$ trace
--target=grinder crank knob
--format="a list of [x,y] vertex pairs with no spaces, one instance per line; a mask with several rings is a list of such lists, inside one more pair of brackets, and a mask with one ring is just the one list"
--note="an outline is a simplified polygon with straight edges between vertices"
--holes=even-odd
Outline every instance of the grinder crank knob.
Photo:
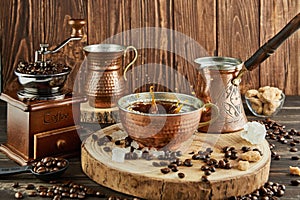
[[84,19],[70,19],[68,22],[69,26],[70,24],[72,28],[71,37],[78,37],[82,38],[84,34],[83,32],[83,28],[86,23]]

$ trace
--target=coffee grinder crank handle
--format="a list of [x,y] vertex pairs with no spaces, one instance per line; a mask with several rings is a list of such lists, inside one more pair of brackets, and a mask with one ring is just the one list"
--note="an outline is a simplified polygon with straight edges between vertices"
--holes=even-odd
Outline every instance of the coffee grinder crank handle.
[[40,61],[44,62],[45,60],[44,55],[48,54],[52,54],[57,52],[67,44],[71,41],[77,40],[81,40],[82,39],[84,34],[83,31],[83,27],[86,23],[85,20],[81,19],[72,19],[68,21],[68,24],[71,25],[72,29],[72,31],[70,37],[65,40],[59,45],[52,50],[48,50],[49,44],[40,44],[40,49],[36,51],[35,52],[35,62]]

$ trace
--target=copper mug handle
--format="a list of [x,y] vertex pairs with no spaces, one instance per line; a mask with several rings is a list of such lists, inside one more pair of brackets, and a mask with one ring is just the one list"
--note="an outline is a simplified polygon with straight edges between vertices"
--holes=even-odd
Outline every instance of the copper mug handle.
[[133,46],[127,46],[124,52],[124,56],[126,56],[126,53],[131,49],[133,50],[135,55],[134,56],[133,60],[124,68],[123,76],[125,81],[127,81],[126,74],[127,70],[128,72],[129,67],[133,65],[137,59],[138,54],[137,49]]
[[218,119],[219,114],[219,110],[218,106],[214,105],[216,104],[211,103],[207,103],[203,105],[203,108],[212,108],[217,114],[215,115],[217,116],[207,121],[203,122],[199,122],[198,128],[202,127],[207,126],[215,121],[216,121],[217,117]]

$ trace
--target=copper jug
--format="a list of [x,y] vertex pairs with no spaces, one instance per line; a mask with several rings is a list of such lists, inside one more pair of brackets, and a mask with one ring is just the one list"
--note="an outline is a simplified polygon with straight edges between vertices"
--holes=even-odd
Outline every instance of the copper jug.
[[[199,69],[206,80],[206,89],[202,92],[203,97],[202,98],[204,102],[211,102],[215,104],[219,109],[219,113],[211,113],[211,115],[219,115],[214,117],[217,119],[208,126],[199,128],[200,131],[205,132],[220,132],[224,133],[237,131],[242,129],[247,120],[243,107],[239,86],[232,83],[232,79],[236,78],[243,66],[243,62],[239,59],[224,57],[205,57],[201,58],[197,58],[195,62],[200,65]],[[203,116],[201,119],[207,121],[209,116]]]
[[[132,46],[124,46],[116,44],[97,44],[93,45],[90,45],[83,48],[87,58],[87,74],[85,86],[85,92],[88,97],[89,105],[96,108],[106,108],[115,107],[119,98],[123,96],[125,92],[124,80],[126,80],[126,73],[130,66],[132,66],[136,60],[138,54],[136,48]],[[128,65],[124,66],[125,59],[128,54],[129,49],[134,51],[134,57]]]
[[206,84],[200,98],[205,102],[209,101],[217,105],[219,109],[218,116],[212,112],[207,116],[201,119],[208,121],[204,118],[216,117],[217,119],[208,126],[199,128],[200,131],[207,132],[221,132],[223,133],[241,130],[247,121],[244,111],[240,92],[239,85],[242,76],[245,72],[250,71],[257,67],[262,62],[266,59],[292,34],[300,28],[300,13],[298,13],[285,27],[272,38],[257,50],[249,59],[244,62],[238,59],[225,57],[207,57],[194,59],[196,63],[199,64],[198,69],[203,73]]

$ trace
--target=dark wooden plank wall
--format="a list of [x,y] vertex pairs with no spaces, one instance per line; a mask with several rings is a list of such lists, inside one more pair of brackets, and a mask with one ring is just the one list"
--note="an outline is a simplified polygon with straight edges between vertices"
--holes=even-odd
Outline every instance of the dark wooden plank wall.
[[[0,13],[1,20],[0,29],[0,49],[2,64],[2,75],[4,88],[17,87],[17,83],[13,71],[17,64],[21,60],[33,61],[34,50],[38,49],[39,43],[46,42],[55,46],[68,37],[70,29],[66,22],[71,18],[85,18],[87,22],[86,30],[87,36],[81,43],[72,43],[59,54],[53,57],[54,61],[64,61],[75,68],[72,77],[74,77],[83,59],[83,55],[80,51],[83,45],[104,42],[113,42],[127,45],[132,44],[139,48],[138,60],[128,75],[129,79],[128,83],[129,93],[148,83],[158,83],[174,91],[189,93],[194,90],[200,97],[200,92],[203,87],[203,78],[198,74],[192,59],[205,54],[198,48],[198,44],[207,50],[207,55],[212,55],[236,57],[245,60],[261,45],[274,35],[294,16],[300,11],[300,0],[227,0],[223,1],[217,0],[66,0],[62,1],[54,0],[1,0]],[[260,68],[253,71],[244,76],[241,87],[243,93],[250,88],[268,85],[280,87],[289,95],[300,95],[300,62],[299,43],[300,31],[286,41]],[[150,27],[164,28],[162,32],[154,31]],[[69,84],[73,83],[72,79]]]

